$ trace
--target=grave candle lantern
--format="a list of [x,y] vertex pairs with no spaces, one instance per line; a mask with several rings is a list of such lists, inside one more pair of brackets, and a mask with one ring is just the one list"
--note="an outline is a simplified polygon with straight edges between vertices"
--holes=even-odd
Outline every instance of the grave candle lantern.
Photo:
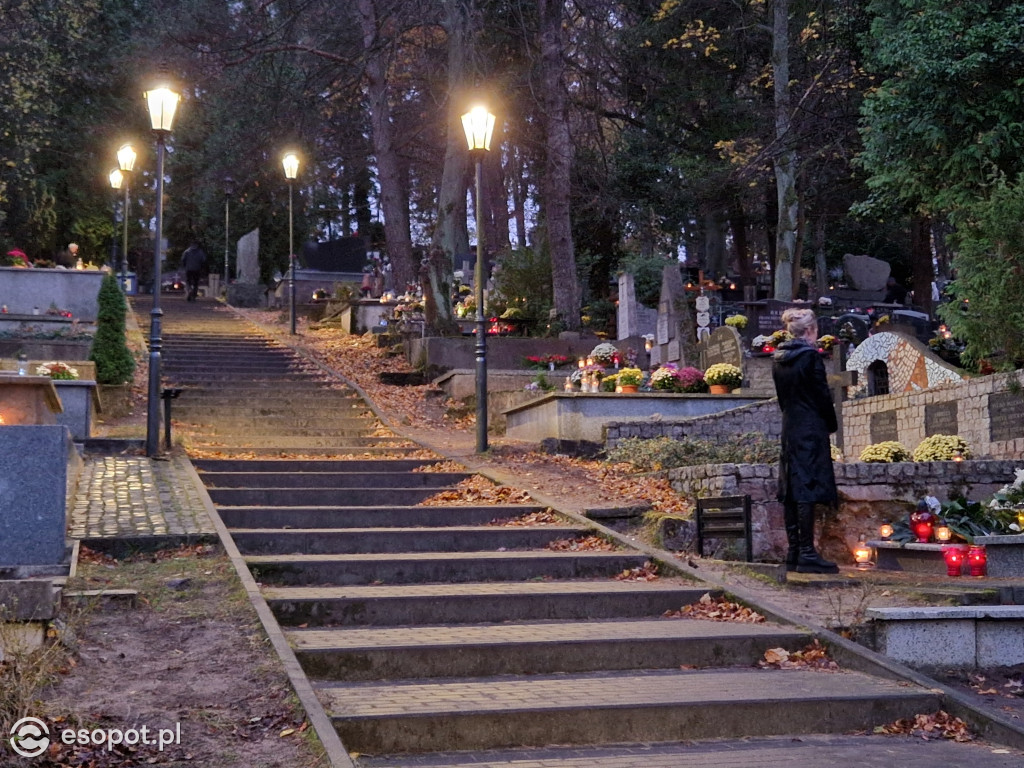
[[879,533],[880,537],[884,540],[888,540],[892,536],[893,532],[893,526],[887,521],[883,521],[883,522],[879,529]]
[[936,540],[943,543],[948,542],[951,538],[952,533],[950,528],[944,523],[935,528],[934,533]]
[[987,575],[987,557],[985,547],[981,546],[971,546],[968,551],[968,558],[971,576],[983,577]]
[[947,568],[947,575],[953,577],[957,577],[961,576],[965,553],[964,549],[959,546],[951,546],[943,548],[943,553]]
[[868,569],[873,565],[872,560],[872,556],[873,552],[872,548],[867,545],[862,535],[853,551],[855,561],[859,569]]

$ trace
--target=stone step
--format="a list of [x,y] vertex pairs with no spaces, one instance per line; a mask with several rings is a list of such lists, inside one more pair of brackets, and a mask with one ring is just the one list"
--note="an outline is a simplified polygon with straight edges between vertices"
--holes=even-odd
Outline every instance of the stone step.
[[860,768],[934,768],[941,766],[948,768],[1019,768],[1022,759],[1019,750],[994,751],[991,746],[974,743],[958,743],[946,739],[892,738],[869,735],[803,734],[798,738],[788,736],[690,741],[684,743],[626,744],[601,747],[566,746],[543,749],[529,748],[419,755],[415,754],[359,756],[359,768],[705,768],[820,768],[824,766],[856,766]]
[[239,420],[215,425],[195,423],[178,419],[172,414],[176,426],[183,430],[212,438],[223,435],[234,435],[266,439],[276,437],[304,437],[321,439],[336,438],[361,438],[372,437],[378,426],[374,420],[366,419],[347,424],[334,424],[328,423],[319,427],[310,427],[299,424],[292,426],[261,425],[258,421],[247,423]]
[[450,584],[495,581],[522,581],[532,579],[571,579],[611,577],[627,569],[642,567],[648,558],[640,552],[559,552],[543,550],[497,552],[426,552],[307,555],[250,555],[245,560],[257,581],[282,585],[329,585],[444,583]]
[[452,486],[471,476],[467,473],[432,472],[330,472],[298,471],[283,475],[268,472],[222,471],[204,471],[202,478],[208,488],[231,488],[244,489],[275,488],[304,489],[383,488],[393,489],[404,488],[442,488]]
[[280,529],[331,528],[392,528],[484,525],[494,520],[509,519],[540,511],[544,508],[536,505],[429,506],[326,506],[304,507],[248,505],[218,508],[218,513],[225,524],[232,529],[255,529],[276,528]]
[[401,506],[410,506],[418,504],[438,492],[437,488],[380,488],[366,487],[358,488],[344,487],[301,489],[285,488],[211,488],[207,491],[214,504],[226,506],[252,506],[256,505],[277,506],[366,506],[374,504]]
[[563,623],[530,623],[335,629],[297,629],[286,634],[307,675],[316,679],[353,681],[592,672],[604,670],[667,669],[698,667],[754,665],[769,648],[783,647],[794,651],[810,642],[810,634],[778,625],[670,619],[646,619]]
[[[311,456],[329,458],[336,458],[348,456],[361,457],[379,456],[390,457],[412,454],[423,450],[417,446],[406,445],[402,446],[346,446],[338,444],[332,447],[318,447],[312,446],[298,447],[227,445],[222,441],[215,443],[203,443],[193,440],[193,444],[196,449],[222,456],[294,458]],[[239,443],[245,442],[240,439]]]
[[580,745],[623,742],[649,742],[865,730],[903,718],[940,709],[938,693],[854,672],[827,674],[811,670],[724,670],[597,673],[443,681],[405,681],[390,683],[319,684],[316,689],[347,749],[372,754],[575,744]]
[[313,413],[313,409],[297,409],[294,403],[289,403],[283,400],[270,404],[263,402],[241,405],[225,406],[215,405],[193,397],[190,392],[185,391],[173,405],[175,416],[181,414],[182,418],[189,417],[197,423],[207,423],[231,421],[259,420],[264,423],[281,424],[307,423],[313,424],[327,420],[374,418],[364,402],[355,398],[340,400],[331,399]]
[[252,385],[263,383],[267,386],[275,385],[284,382],[322,382],[326,383],[331,381],[319,372],[297,371],[283,371],[279,373],[261,370],[245,374],[237,374],[229,372],[199,372],[183,371],[175,372],[165,371],[164,378],[169,381],[186,386],[197,382],[202,383],[231,382],[236,381],[244,375],[247,385]]
[[211,437],[205,440],[200,432],[192,438],[197,446],[213,449],[224,447],[238,448],[240,453],[250,453],[262,448],[270,449],[274,453],[306,453],[314,449],[330,449],[329,452],[340,454],[359,454],[365,449],[379,449],[378,452],[386,452],[404,448],[411,450],[422,450],[404,438],[394,437],[357,437],[335,438],[285,436],[281,437],[237,435],[237,440],[228,439],[232,436]]
[[297,472],[385,472],[394,473],[409,472],[420,467],[436,464],[438,460],[420,459],[388,459],[374,460],[370,459],[330,460],[288,460],[284,459],[252,460],[242,460],[195,459],[191,462],[201,472],[263,472],[289,474]]
[[242,554],[261,555],[288,554],[332,554],[432,552],[476,552],[492,550],[520,550],[545,548],[551,542],[587,535],[588,529],[572,526],[504,527],[488,526],[451,526],[430,528],[332,528],[285,530],[279,528],[257,529],[231,529],[233,538]]
[[263,587],[263,596],[283,626],[388,626],[450,624],[471,624],[508,621],[585,620],[654,617],[692,603],[708,592],[708,588],[665,582],[628,582],[601,579],[594,581],[537,581],[513,583],[378,585],[334,587]]
[[267,412],[273,414],[302,413],[351,409],[368,410],[366,402],[349,390],[331,390],[320,387],[295,389],[290,387],[284,391],[278,392],[261,389],[254,390],[233,386],[229,388],[185,388],[174,407],[200,408],[218,413],[222,411],[227,415]]

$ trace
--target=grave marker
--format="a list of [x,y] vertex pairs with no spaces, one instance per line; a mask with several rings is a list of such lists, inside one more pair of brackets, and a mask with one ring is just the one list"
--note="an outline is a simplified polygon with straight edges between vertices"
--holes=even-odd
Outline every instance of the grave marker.
[[871,414],[870,419],[870,428],[871,442],[876,443],[888,441],[898,441],[897,415],[895,410],[891,410]]
[[722,326],[715,329],[702,341],[698,345],[698,350],[701,367],[705,370],[712,365],[720,363],[731,364],[743,370],[744,358],[741,337],[735,329],[729,326]]
[[988,397],[989,429],[990,441],[994,442],[1011,440],[1024,437],[1024,396],[1010,392],[991,393]]
[[945,403],[929,404],[925,406],[925,435],[930,436],[938,434],[947,435],[958,435],[957,405],[955,401]]

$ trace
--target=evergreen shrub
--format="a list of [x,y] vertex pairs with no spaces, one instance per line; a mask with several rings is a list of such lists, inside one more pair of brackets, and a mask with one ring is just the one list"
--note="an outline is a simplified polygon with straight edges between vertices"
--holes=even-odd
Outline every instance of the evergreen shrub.
[[126,319],[127,306],[125,298],[113,274],[108,274],[102,282],[98,297],[97,329],[89,359],[96,363],[96,376],[98,384],[117,385],[131,382],[135,366],[135,362],[126,342]]

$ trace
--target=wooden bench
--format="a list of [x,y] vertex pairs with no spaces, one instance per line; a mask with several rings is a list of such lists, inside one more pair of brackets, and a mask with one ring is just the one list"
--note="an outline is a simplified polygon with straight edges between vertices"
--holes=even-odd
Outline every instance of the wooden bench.
[[749,495],[737,496],[701,498],[697,500],[696,510],[697,544],[697,554],[703,556],[705,539],[738,538],[745,539],[745,548],[746,562],[753,562],[753,547],[751,521],[751,501]]

